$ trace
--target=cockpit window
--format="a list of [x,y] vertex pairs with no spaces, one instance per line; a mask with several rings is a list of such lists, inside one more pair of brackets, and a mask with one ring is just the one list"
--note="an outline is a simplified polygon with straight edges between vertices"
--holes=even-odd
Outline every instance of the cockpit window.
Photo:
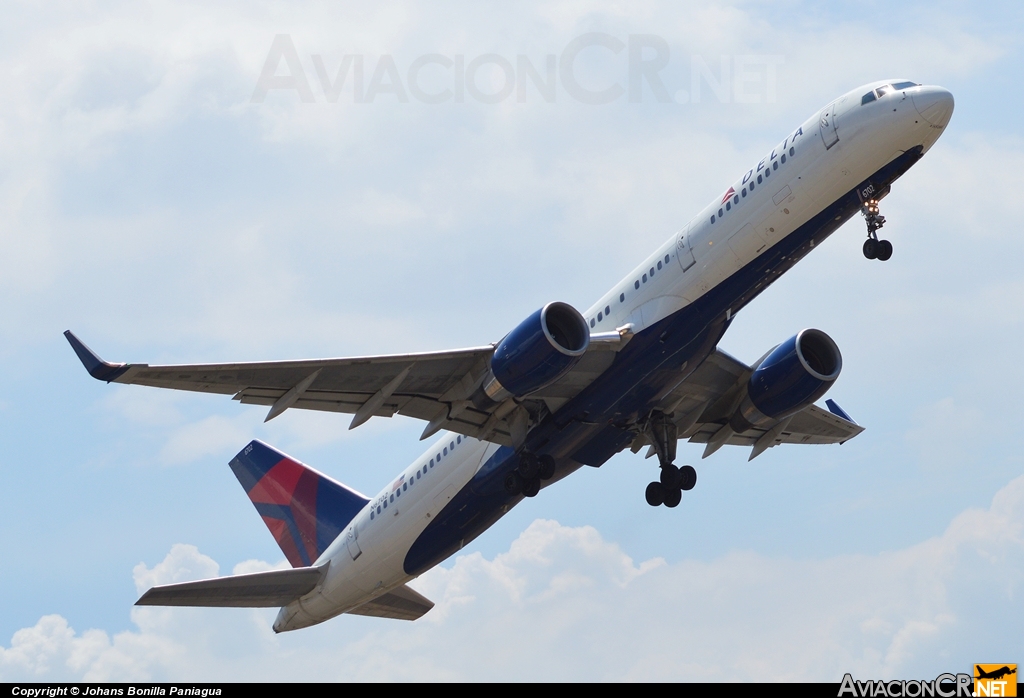
[[910,81],[906,81],[902,82],[894,83],[892,87],[897,90],[901,90],[906,89],[912,87],[918,86],[921,84]]
[[875,101],[876,99],[875,93],[873,91],[865,94],[862,98],[861,103],[863,105]]
[[880,98],[892,91],[892,87],[890,85],[886,85],[876,89],[875,91],[878,97]]

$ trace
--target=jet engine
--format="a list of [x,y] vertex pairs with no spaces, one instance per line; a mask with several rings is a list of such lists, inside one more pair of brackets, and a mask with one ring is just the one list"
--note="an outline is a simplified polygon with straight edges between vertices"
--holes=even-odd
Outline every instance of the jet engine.
[[484,391],[489,398],[497,402],[509,396],[522,397],[548,385],[570,370],[587,351],[590,340],[590,331],[582,315],[574,308],[566,303],[552,302],[532,314],[504,338],[496,348],[490,362],[492,378],[484,384]]
[[731,422],[732,428],[738,433],[791,415],[810,405],[827,391],[839,376],[842,366],[842,358],[838,346],[828,335],[818,329],[805,329],[776,347],[755,368],[747,385],[747,392]]

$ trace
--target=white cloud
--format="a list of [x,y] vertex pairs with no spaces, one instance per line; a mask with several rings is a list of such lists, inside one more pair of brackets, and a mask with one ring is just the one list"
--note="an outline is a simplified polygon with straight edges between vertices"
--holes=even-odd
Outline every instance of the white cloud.
[[[458,557],[450,568],[435,568],[413,584],[438,605],[414,624],[344,617],[309,630],[274,637],[270,627],[274,611],[136,608],[131,613],[138,630],[109,635],[99,629],[77,634],[62,617],[50,615],[14,634],[9,648],[0,648],[0,679],[75,677],[91,679],[403,680],[837,680],[846,670],[865,678],[926,678],[943,671],[959,671],[987,658],[992,646],[980,643],[979,624],[994,613],[1008,622],[984,629],[1003,655],[1016,655],[1022,648],[1012,619],[1019,617],[1024,573],[1024,476],[998,491],[987,510],[968,509],[953,520],[942,535],[905,549],[874,555],[846,555],[817,560],[780,559],[738,550],[708,562],[652,560],[639,564],[591,527],[570,527],[538,519],[503,553],[490,560],[479,554]],[[218,574],[218,565],[191,546],[176,545],[159,565],[135,567],[136,588]],[[282,567],[249,560],[235,567],[235,573]]]

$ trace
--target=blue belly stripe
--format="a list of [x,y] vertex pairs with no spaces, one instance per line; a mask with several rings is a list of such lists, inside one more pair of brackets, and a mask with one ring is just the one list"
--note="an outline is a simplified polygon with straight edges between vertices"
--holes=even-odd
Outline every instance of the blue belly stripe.
[[[860,210],[861,203],[857,193],[871,183],[876,191],[884,191],[921,158],[924,148],[919,146],[903,153],[768,250],[688,306],[637,334],[621,352],[603,375],[529,433],[525,447],[535,453],[552,455],[560,465],[569,459],[598,467],[630,443],[623,428],[651,410],[654,399],[668,384],[680,382],[714,350],[735,314]],[[411,547],[402,565],[408,575],[419,574],[440,562],[477,537],[522,499],[522,495],[508,495],[503,486],[505,475],[518,464],[513,449],[502,446],[424,530]],[[679,371],[685,361],[688,371]]]

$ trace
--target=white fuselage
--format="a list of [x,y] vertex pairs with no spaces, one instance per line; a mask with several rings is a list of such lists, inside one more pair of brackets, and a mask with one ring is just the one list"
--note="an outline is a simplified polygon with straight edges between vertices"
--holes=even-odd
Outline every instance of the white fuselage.
[[[736,181],[721,194],[583,314],[593,333],[608,332],[631,323],[636,334],[687,307],[739,271],[904,152],[921,145],[926,152],[941,134],[952,108],[952,98],[941,88],[917,86],[888,93],[862,105],[862,97],[887,82],[868,84],[841,97],[805,121]],[[315,624],[356,607],[412,579],[403,566],[407,554],[426,528],[498,450],[498,445],[447,433],[366,505],[315,564],[330,564],[321,586],[281,610],[274,630],[283,631]]]

